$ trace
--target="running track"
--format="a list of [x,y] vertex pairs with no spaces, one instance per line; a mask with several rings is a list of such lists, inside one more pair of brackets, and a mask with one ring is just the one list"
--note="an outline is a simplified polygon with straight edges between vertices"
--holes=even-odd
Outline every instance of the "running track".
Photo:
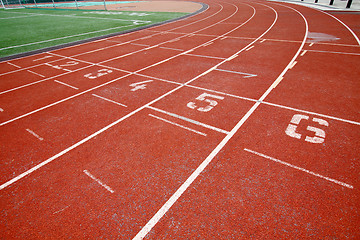
[[[206,11],[186,19],[140,31],[0,63],[1,220],[1,239],[133,239],[327,239],[359,238],[359,214],[360,84],[360,41],[347,25],[327,13],[295,5],[262,1],[203,1],[210,6]],[[352,17],[343,17],[349,23]]]

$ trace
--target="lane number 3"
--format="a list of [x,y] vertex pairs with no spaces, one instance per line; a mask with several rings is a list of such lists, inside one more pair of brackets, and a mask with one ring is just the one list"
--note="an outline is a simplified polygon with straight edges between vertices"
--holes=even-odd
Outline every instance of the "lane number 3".
[[84,75],[84,77],[91,79],[95,79],[102,76],[106,75],[113,72],[111,71],[113,70],[105,69],[100,69],[102,70],[98,70],[97,73],[89,73]]
[[223,97],[211,94],[205,93],[202,94],[196,98],[196,100],[201,101],[208,103],[208,105],[204,107],[197,107],[196,103],[194,102],[189,102],[186,106],[192,109],[195,109],[201,112],[208,112],[214,108],[218,103],[215,99],[223,100],[225,98]]
[[[289,136],[295,138],[300,139],[302,135],[300,133],[296,132],[297,127],[302,120],[309,120],[309,116],[299,114],[295,114],[292,118],[285,132]],[[314,132],[314,136],[313,137],[307,136],[305,137],[305,141],[312,143],[323,143],[325,139],[325,131],[322,129],[317,127],[311,126],[307,126],[307,130],[310,131]],[[313,117],[312,122],[316,123],[317,125],[324,126],[329,126],[328,122],[322,119],[317,118]]]

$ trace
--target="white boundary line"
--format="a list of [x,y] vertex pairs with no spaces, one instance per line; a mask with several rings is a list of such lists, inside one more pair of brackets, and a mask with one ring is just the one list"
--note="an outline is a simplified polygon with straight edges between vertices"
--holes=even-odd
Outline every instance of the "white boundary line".
[[306,173],[323,179],[348,188],[352,189],[355,188],[351,185],[334,179],[324,176],[308,170],[294,165],[280,160],[266,155],[255,151],[244,148],[246,149],[243,150],[256,155],[273,161],[284,165],[295,169]]
[[114,190],[109,187],[109,186],[105,184],[94,176],[88,171],[87,170],[83,170],[84,173],[99,184],[100,185],[106,189],[108,191],[112,193],[114,193]]
[[203,136],[207,136],[207,134],[203,133],[198,131],[184,126],[171,121],[165,119],[151,114],[147,114],[150,116],[157,119],[165,122],[179,127],[187,130],[198,134]]
[[31,73],[39,76],[45,78],[45,76],[43,75],[30,70],[26,70]]
[[75,87],[60,81],[56,80],[53,81],[57,83],[58,83],[71,88],[74,89],[79,90],[79,88]]
[[29,129],[26,129],[27,133],[28,132],[38,139],[38,140],[42,141],[45,140],[33,131]]
[[101,99],[115,104],[119,105],[123,107],[127,107],[127,106],[118,102],[108,99],[104,97],[98,96],[100,95],[92,94],[94,96]]
[[229,134],[229,132],[225,130],[212,126],[207,124],[196,121],[195,120],[184,117],[177,114],[172,113],[155,107],[149,106],[148,107],[148,108],[158,112],[160,112],[167,115],[183,120],[196,125],[204,127],[208,129],[210,129],[216,131],[220,133],[227,134]]

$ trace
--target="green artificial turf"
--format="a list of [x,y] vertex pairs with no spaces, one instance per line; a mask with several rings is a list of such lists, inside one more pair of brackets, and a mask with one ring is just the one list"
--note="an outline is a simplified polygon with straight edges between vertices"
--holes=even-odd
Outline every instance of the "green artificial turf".
[[[2,57],[43,48],[90,38],[123,31],[180,17],[189,13],[127,12],[116,12],[112,11],[78,10],[34,9],[0,9],[0,57]],[[140,20],[135,25],[133,20]],[[26,46],[19,46],[26,44]]]

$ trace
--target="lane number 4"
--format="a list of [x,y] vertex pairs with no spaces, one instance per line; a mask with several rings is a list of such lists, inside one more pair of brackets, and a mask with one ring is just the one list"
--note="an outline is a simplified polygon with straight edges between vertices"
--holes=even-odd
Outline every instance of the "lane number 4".
[[[309,120],[309,116],[299,114],[295,114],[292,118],[285,132],[289,136],[295,138],[300,139],[302,135],[300,133],[296,132],[297,127],[302,120]],[[323,143],[325,139],[325,131],[322,129],[317,127],[311,126],[307,126],[307,130],[310,131],[314,132],[314,136],[313,137],[307,136],[305,137],[305,141],[312,143]],[[324,126],[329,126],[328,122],[322,119],[317,118],[313,117],[312,122],[317,123],[317,125]]]
[[208,104],[207,106],[203,107],[197,107],[195,102],[189,102],[186,106],[192,109],[195,109],[201,112],[208,112],[214,108],[218,103],[215,99],[223,100],[225,98],[223,97],[211,94],[205,93],[202,94],[196,98],[196,100],[201,101],[207,102]]

